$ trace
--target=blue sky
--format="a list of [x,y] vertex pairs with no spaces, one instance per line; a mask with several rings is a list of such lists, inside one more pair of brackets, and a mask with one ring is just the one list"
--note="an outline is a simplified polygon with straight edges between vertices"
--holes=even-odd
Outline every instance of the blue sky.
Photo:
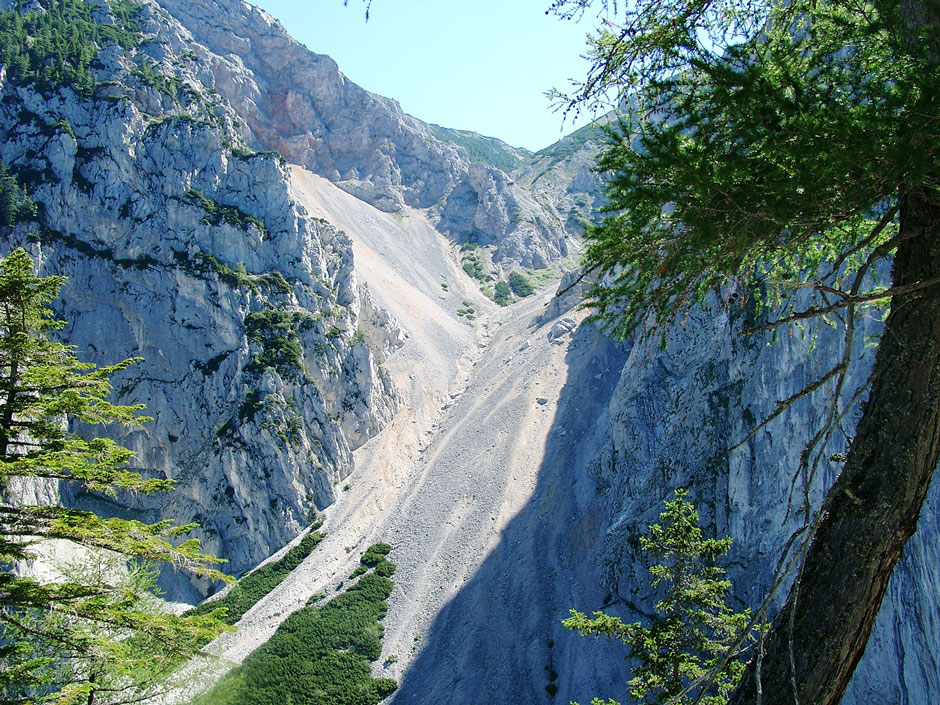
[[344,74],[365,89],[398,100],[406,112],[422,120],[452,128],[473,130],[534,151],[547,146],[587,121],[564,123],[543,93],[552,87],[567,88],[568,79],[582,77],[588,65],[581,57],[585,48],[584,36],[589,27],[544,15],[551,0],[373,0],[369,22],[365,21],[362,0],[350,0],[347,8],[341,0],[250,0],[280,20],[292,35],[316,53],[327,54],[336,60]]

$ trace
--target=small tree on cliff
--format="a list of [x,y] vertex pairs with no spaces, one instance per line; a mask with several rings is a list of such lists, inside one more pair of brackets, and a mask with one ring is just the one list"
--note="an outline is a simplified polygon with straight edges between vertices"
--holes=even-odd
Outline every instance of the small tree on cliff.
[[[635,100],[636,116],[624,120],[599,164],[610,176],[608,217],[588,232],[587,267],[600,276],[588,299],[616,333],[629,335],[654,315],[659,324],[673,320],[712,292],[754,299],[761,288],[750,285],[756,272],[777,298],[767,328],[827,315],[846,330],[842,360],[827,374],[780,404],[826,389],[831,398],[826,425],[803,458],[817,458],[853,400],[842,398],[858,314],[867,303],[890,304],[871,375],[869,395],[840,474],[821,507],[810,507],[808,488],[818,460],[803,461],[805,526],[800,539],[786,549],[804,558],[788,600],[767,635],[761,667],[754,659],[731,702],[838,704],[864,650],[892,571],[916,525],[940,452],[940,4],[935,0],[716,0],[556,0],[552,8],[564,17],[576,16],[593,4],[601,9],[601,28],[591,40],[592,67],[570,99],[569,108],[600,101]],[[874,277],[879,261],[893,256],[890,285],[880,285]],[[813,294],[812,306],[786,294],[797,289]]]
[[[665,596],[656,605],[656,615],[645,628],[641,623],[625,624],[618,618],[596,611],[592,619],[574,609],[563,625],[582,634],[616,638],[630,646],[629,657],[639,662],[629,683],[631,696],[640,702],[660,704],[701,702],[705,705],[723,705],[743,672],[744,664],[735,658],[724,659],[728,649],[741,641],[750,616],[749,611],[734,613],[724,600],[731,585],[715,562],[730,550],[731,538],[703,540],[697,511],[687,499],[688,491],[679,489],[660,515],[660,524],[649,525],[649,534],[640,538],[642,549],[660,563],[650,566],[652,588],[665,585]],[[714,676],[701,693],[701,700],[695,700],[705,676],[714,670]]]
[[[65,703],[120,702],[135,699],[222,627],[216,616],[180,617],[163,613],[154,606],[152,575],[132,559],[163,562],[213,579],[226,577],[210,566],[219,560],[199,552],[198,540],[179,538],[193,526],[172,526],[168,520],[150,525],[56,506],[25,504],[15,500],[32,483],[74,483],[91,491],[113,496],[119,491],[153,492],[170,489],[172,481],[145,478],[125,466],[133,453],[106,438],[86,439],[68,430],[66,423],[140,425],[139,406],[120,406],[108,402],[110,376],[135,362],[131,359],[102,369],[76,359],[72,346],[50,340],[47,334],[63,326],[46,306],[57,297],[63,277],[34,277],[31,258],[20,248],[0,262],[0,703],[52,702]],[[16,564],[35,558],[38,545],[48,539],[60,539],[88,548],[83,562],[64,569],[58,581],[23,576]]]

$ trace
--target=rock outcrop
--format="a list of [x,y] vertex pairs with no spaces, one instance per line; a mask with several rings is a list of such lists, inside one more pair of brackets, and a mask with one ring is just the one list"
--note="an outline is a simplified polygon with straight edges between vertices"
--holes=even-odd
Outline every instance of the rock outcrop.
[[[154,420],[141,431],[118,432],[118,440],[136,451],[138,468],[145,473],[177,480],[175,492],[151,497],[122,497],[117,505],[100,497],[76,496],[72,501],[113,513],[200,523],[204,548],[229,560],[226,570],[238,575],[292,539],[320,508],[332,503],[335,487],[351,470],[351,451],[377,432],[399,403],[381,368],[382,361],[401,341],[395,324],[356,282],[349,238],[325,221],[313,219],[291,199],[288,168],[278,155],[251,152],[240,143],[240,120],[223,99],[204,90],[200,77],[206,68],[193,58],[200,49],[182,38],[186,33],[153,3],[135,15],[137,46],[104,46],[91,66],[95,88],[84,93],[73,85],[41,85],[0,77],[0,158],[40,205],[38,222],[19,224],[3,246],[27,245],[43,273],[68,276],[56,313],[69,323],[63,332],[82,358],[102,365],[135,355],[144,359],[115,378],[117,402],[144,403]],[[103,6],[95,10],[100,24],[115,22]]]
[[[676,487],[689,487],[708,534],[735,538],[727,565],[738,606],[758,607],[766,595],[776,564],[792,534],[804,523],[804,499],[815,509],[837,474],[860,411],[856,392],[864,389],[874,356],[862,339],[878,331],[870,320],[853,353],[853,374],[848,378],[840,410],[847,411],[832,439],[812,452],[821,459],[817,472],[799,472],[801,455],[823,424],[832,402],[830,385],[799,401],[751,436],[758,423],[776,411],[777,405],[828,371],[841,354],[841,333],[823,325],[812,335],[742,336],[744,311],[696,314],[669,332],[664,348],[655,340],[635,345],[610,403],[610,442],[597,459],[592,474],[606,503],[607,523],[603,554],[604,581],[617,606],[633,620],[650,607],[649,574],[637,538],[657,517]],[[843,702],[870,705],[933,702],[940,691],[940,668],[936,653],[939,618],[936,566],[940,564],[940,548],[937,543],[937,518],[940,514],[940,489],[935,482],[923,511],[918,530],[894,574],[865,655]],[[771,613],[780,607],[790,588],[787,580],[773,599]]]
[[595,122],[579,129],[549,147],[534,154],[512,172],[512,177],[552,212],[570,234],[580,237],[585,226],[597,220],[599,208],[606,203],[604,180],[595,170],[597,159],[607,138],[601,126],[610,120],[612,116],[606,114]]
[[472,161],[464,148],[446,140],[447,135],[403,113],[396,101],[372,94],[348,80],[331,58],[313,53],[289,36],[278,22],[263,11],[240,0],[158,0],[197,40],[202,82],[225,97],[244,120],[243,136],[253,147],[272,150],[326,178],[357,197],[385,211],[397,211],[405,205],[429,209],[439,229],[458,243],[474,242],[495,247],[494,261],[539,269],[567,255],[572,243],[563,223],[547,205],[494,166]]

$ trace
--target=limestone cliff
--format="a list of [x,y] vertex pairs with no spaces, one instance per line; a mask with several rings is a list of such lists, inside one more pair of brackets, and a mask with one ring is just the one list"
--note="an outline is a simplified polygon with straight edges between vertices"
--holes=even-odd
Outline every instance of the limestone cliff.
[[[336,486],[351,469],[351,450],[376,432],[396,408],[397,400],[382,370],[382,360],[400,341],[396,326],[356,282],[349,239],[329,223],[311,218],[291,197],[289,172],[279,155],[250,152],[240,140],[240,120],[222,97],[205,90],[200,77],[205,71],[186,32],[150,2],[133,16],[127,47],[112,43],[100,48],[90,66],[92,89],[22,80],[0,69],[0,158],[40,205],[36,222],[19,224],[6,238],[4,249],[24,243],[38,260],[40,273],[68,276],[56,313],[69,323],[63,332],[82,358],[103,364],[138,355],[145,359],[114,379],[119,403],[144,403],[154,420],[142,431],[122,434],[119,440],[134,449],[142,472],[177,480],[176,492],[151,498],[127,497],[104,511],[199,522],[205,548],[230,560],[226,570],[238,574],[281,547],[333,499]],[[110,26],[117,21],[100,3],[93,11],[96,23]],[[74,497],[74,502],[102,507],[101,497]],[[43,13],[42,2],[30,8]]]
[[[800,401],[748,439],[756,424],[776,411],[778,401],[786,399],[826,372],[841,353],[841,334],[821,325],[815,343],[810,334],[741,336],[748,324],[743,310],[694,315],[668,334],[664,348],[656,340],[633,347],[610,403],[610,438],[591,471],[606,504],[607,524],[602,561],[606,584],[616,607],[634,618],[650,608],[648,573],[636,537],[655,521],[675,487],[688,487],[709,533],[735,538],[728,567],[738,605],[756,608],[763,600],[777,562],[791,534],[801,525],[804,495],[815,509],[837,473],[860,410],[857,403],[847,403],[866,383],[874,354],[860,341],[854,353],[854,369],[842,401],[848,412],[828,445],[817,449],[822,461],[816,474],[798,472],[802,451],[821,427],[831,401],[831,385]],[[940,610],[937,599],[940,552],[937,542],[937,517],[940,513],[940,489],[935,482],[924,508],[918,529],[896,570],[866,653],[843,702],[864,705],[933,702],[940,691],[940,670],[936,650]],[[774,610],[781,605],[790,588],[787,580],[774,600]],[[878,331],[876,325],[866,320],[866,336]]]
[[348,192],[387,212],[400,210],[404,205],[429,209],[438,228],[458,243],[473,242],[494,247],[493,261],[539,269],[567,255],[572,244],[569,233],[551,208],[512,180],[499,168],[471,160],[465,148],[448,139],[448,135],[403,113],[396,101],[372,94],[349,81],[330,57],[314,54],[289,36],[278,22],[263,11],[240,0],[158,0],[202,45],[196,50],[204,70],[199,74],[205,85],[225,96],[244,120],[243,137],[254,147],[272,150],[330,180]]

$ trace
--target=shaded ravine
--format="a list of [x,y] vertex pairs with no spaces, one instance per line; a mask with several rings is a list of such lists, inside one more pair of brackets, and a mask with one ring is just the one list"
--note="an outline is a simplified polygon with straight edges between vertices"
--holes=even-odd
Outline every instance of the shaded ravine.
[[[378,304],[391,311],[407,333],[407,343],[384,363],[404,392],[406,403],[387,428],[355,452],[356,469],[336,503],[325,511],[327,538],[280,586],[245,615],[236,633],[223,636],[209,650],[221,658],[206,661],[210,675],[188,675],[184,690],[190,694],[265,642],[283,619],[316,592],[334,593],[370,542],[389,541],[398,569],[385,623],[383,657],[373,665],[374,675],[398,679],[400,686],[387,702],[477,705],[509,699],[532,703],[590,702],[592,696],[622,698],[628,677],[619,645],[599,645],[564,631],[559,624],[572,606],[586,612],[604,606],[611,571],[623,571],[609,544],[631,540],[611,526],[611,502],[643,524],[654,518],[661,497],[647,486],[658,481],[631,456],[629,438],[647,461],[680,451],[691,461],[703,453],[702,434],[727,434],[714,418],[729,415],[731,400],[714,391],[737,386],[716,372],[710,384],[702,380],[707,368],[680,354],[673,369],[653,351],[637,346],[631,356],[582,322],[585,313],[561,309],[550,287],[503,310],[483,302],[472,326],[454,314],[465,296],[480,296],[455,265],[459,257],[416,210],[398,217],[381,214],[320,179],[294,172],[302,201],[314,212],[339,221],[355,241],[357,264]],[[728,337],[711,321],[699,337],[684,335],[679,349],[709,361],[731,353],[717,343]],[[659,436],[610,403],[612,395],[648,414],[670,416],[660,397],[667,390],[670,402],[682,407]],[[779,378],[760,379],[750,393],[764,399]],[[739,377],[756,363],[746,355],[734,363]],[[687,399],[674,388],[673,374],[682,370]],[[731,495],[723,483],[704,493],[705,499],[719,495]],[[627,489],[612,487],[609,476],[615,469]],[[932,560],[926,560],[920,584],[929,583]],[[643,506],[622,504],[624,490]],[[708,419],[692,412],[699,404],[710,410]],[[651,365],[666,374],[641,375]],[[758,486],[767,478],[752,472]],[[918,668],[916,658],[902,667]]]
[[[401,608],[420,603],[406,593],[417,587],[399,582],[390,602],[384,653],[399,660],[384,672],[400,677],[400,688],[389,703],[450,703],[454,705],[508,701],[534,703],[554,701],[545,686],[557,686],[556,702],[590,701],[591,696],[624,681],[621,664],[599,663],[597,646],[564,631],[559,624],[572,606],[601,608],[605,597],[600,587],[598,565],[598,547],[605,521],[595,484],[585,468],[605,439],[606,408],[626,354],[585,325],[560,341],[548,341],[552,324],[527,323],[528,346],[509,362],[521,367],[494,383],[502,407],[493,404],[487,417],[479,408],[492,398],[476,398],[475,406],[456,414],[462,421],[451,434],[432,446],[431,472],[443,483],[450,477],[462,493],[471,491],[481,481],[478,469],[459,478],[454,471],[462,462],[480,463],[487,473],[500,474],[498,447],[527,446],[532,439],[510,438],[514,434],[541,433],[538,451],[517,465],[517,475],[504,480],[517,486],[504,492],[504,505],[512,516],[498,534],[487,537],[487,517],[464,521],[458,506],[432,555],[425,556],[423,581],[419,586],[435,607],[434,590],[448,597],[428,628]],[[471,441],[503,414],[518,419],[544,408],[545,422],[508,424],[506,436],[492,435],[494,448],[462,453],[462,434]],[[563,355],[562,376],[551,386],[540,376],[538,364],[554,354]],[[398,516],[396,529],[404,533],[415,510]],[[415,527],[419,542],[427,527]],[[486,378],[491,372],[484,366],[478,373]],[[528,395],[539,381],[534,400]],[[411,505],[421,504],[419,491]],[[408,627],[420,637],[417,644]]]

